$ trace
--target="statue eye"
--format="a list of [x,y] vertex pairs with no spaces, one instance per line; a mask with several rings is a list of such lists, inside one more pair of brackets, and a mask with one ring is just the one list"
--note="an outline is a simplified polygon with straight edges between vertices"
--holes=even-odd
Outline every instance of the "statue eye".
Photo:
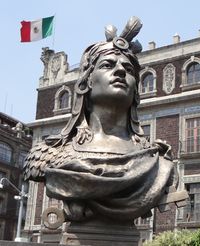
[[134,75],[134,68],[131,66],[127,66],[126,69],[127,72]]
[[103,63],[100,65],[100,68],[113,68],[113,64],[110,62],[107,61]]

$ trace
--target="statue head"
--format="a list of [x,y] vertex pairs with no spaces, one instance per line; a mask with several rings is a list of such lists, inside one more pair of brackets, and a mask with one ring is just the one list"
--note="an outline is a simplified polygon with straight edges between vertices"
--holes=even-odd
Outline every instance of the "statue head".
[[80,66],[80,75],[78,80],[75,86],[75,92],[79,94],[84,94],[88,93],[88,91],[92,90],[91,81],[90,79],[91,75],[94,71],[95,66],[97,62],[102,56],[115,55],[124,55],[130,62],[134,68],[134,76],[136,80],[137,86],[137,90],[133,98],[134,98],[134,105],[137,107],[139,103],[138,90],[139,76],[140,66],[131,46],[124,38],[120,37],[115,37],[112,41],[104,42],[100,42],[90,46],[86,49],[82,57],[81,63]]
[[90,93],[92,89],[91,80],[91,76],[95,70],[95,66],[99,59],[103,56],[107,56],[113,53],[116,57],[121,55],[131,64],[134,69],[134,76],[136,83],[136,88],[132,99],[132,104],[129,109],[128,116],[129,120],[129,124],[128,129],[138,136],[143,135],[143,132],[138,120],[137,113],[137,107],[139,104],[139,97],[138,90],[139,76],[140,66],[136,54],[140,52],[143,49],[138,41],[131,42],[133,38],[137,35],[142,25],[140,21],[137,17],[132,17],[128,22],[123,31],[121,35],[117,38],[116,31],[117,31],[115,27],[110,25],[106,27],[106,41],[97,43],[89,46],[84,52],[81,60],[80,67],[80,71],[79,78],[75,85],[75,100],[72,109],[72,117],[66,127],[62,130],[61,134],[64,139],[68,139],[70,136],[75,134],[76,130],[75,128],[80,129],[85,129],[89,130],[89,128],[87,120],[89,112],[88,108],[90,97]]

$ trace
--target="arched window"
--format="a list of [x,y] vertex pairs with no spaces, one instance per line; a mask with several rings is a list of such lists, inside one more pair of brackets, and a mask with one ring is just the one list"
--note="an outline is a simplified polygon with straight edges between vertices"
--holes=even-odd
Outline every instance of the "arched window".
[[11,161],[12,154],[12,150],[10,146],[7,144],[3,142],[0,142],[0,160],[6,162],[10,163]]
[[190,64],[187,69],[187,84],[194,84],[198,82],[200,82],[200,64],[196,62],[194,62]]
[[28,153],[23,151],[24,152],[20,152],[18,162],[19,166],[22,168],[24,164],[25,159]]
[[59,101],[59,109],[62,109],[70,107],[69,106],[69,92],[68,91],[64,91],[64,92],[60,94]]
[[153,68],[147,66],[142,70],[140,72],[140,78],[139,91],[141,99],[151,97],[156,96],[157,91],[156,88],[156,81],[157,77],[156,72]]
[[71,100],[72,94],[70,88],[65,85],[64,85],[60,88],[59,88],[55,95],[55,100],[54,109],[53,111],[55,115],[63,114],[66,113],[70,112],[71,108]]
[[187,59],[183,65],[182,70],[182,82],[180,87],[181,87],[183,91],[186,91],[191,89],[199,89],[200,87],[200,58],[193,56],[191,56],[188,60]]
[[141,87],[141,92],[144,93],[152,92],[154,89],[154,78],[153,74],[149,72],[150,73],[147,73],[142,76]]

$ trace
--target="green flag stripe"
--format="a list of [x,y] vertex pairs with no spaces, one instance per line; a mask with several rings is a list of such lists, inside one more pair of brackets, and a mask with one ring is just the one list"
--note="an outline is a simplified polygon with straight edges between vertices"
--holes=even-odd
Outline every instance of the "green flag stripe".
[[53,26],[53,20],[54,16],[50,16],[52,17],[43,18],[42,25],[42,37],[44,38],[51,35],[52,34]]

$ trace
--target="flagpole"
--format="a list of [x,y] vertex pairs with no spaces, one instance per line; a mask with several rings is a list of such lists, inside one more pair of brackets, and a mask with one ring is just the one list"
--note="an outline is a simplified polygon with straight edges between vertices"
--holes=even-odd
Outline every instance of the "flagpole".
[[53,29],[53,33],[52,37],[53,35],[52,40],[52,49],[54,49],[55,38],[55,34],[56,22],[56,12],[54,15],[54,22]]

